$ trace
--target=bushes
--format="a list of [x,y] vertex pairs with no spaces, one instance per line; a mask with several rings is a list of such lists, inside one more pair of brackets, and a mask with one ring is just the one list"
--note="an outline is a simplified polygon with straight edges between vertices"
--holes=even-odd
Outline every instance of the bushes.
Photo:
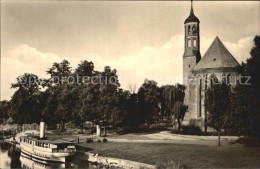
[[181,130],[180,131],[178,130],[172,130],[171,133],[176,134],[191,135],[201,135],[203,134],[200,127],[199,127],[192,125],[189,125],[185,126],[181,126]]
[[182,129],[183,134],[190,135],[201,135],[202,133],[201,128],[196,126],[183,126],[181,127]]
[[87,138],[86,141],[86,143],[90,143],[94,141],[93,140],[92,138]]

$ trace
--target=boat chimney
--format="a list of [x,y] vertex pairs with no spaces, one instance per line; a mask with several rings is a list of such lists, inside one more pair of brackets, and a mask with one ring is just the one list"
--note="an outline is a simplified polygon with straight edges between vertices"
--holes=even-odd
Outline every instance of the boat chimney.
[[40,124],[40,138],[44,138],[45,136],[45,122],[41,121]]

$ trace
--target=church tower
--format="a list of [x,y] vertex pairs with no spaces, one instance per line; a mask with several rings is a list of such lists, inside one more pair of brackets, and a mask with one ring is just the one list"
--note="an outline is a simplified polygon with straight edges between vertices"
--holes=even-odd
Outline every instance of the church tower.
[[191,0],[191,8],[189,17],[185,20],[184,25],[185,35],[184,44],[183,67],[183,82],[186,87],[184,104],[188,105],[188,110],[189,114],[193,114],[193,111],[195,111],[196,98],[195,93],[196,95],[196,87],[195,85],[190,83],[190,78],[193,74],[193,70],[194,68],[200,60],[201,59],[200,48],[200,29],[199,25],[200,23],[199,19],[195,16],[193,9],[193,3]]

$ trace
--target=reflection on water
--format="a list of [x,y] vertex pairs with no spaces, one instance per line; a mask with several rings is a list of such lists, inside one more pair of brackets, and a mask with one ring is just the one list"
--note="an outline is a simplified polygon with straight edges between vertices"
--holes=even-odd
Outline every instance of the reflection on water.
[[0,164],[0,168],[21,168],[21,163],[19,159],[20,155],[20,149],[16,148],[16,146],[11,144],[1,142],[0,145],[0,159],[1,157]]
[[70,162],[66,163],[59,163],[43,161],[43,160],[32,159],[26,155],[22,153],[21,152],[19,148],[18,148],[14,145],[0,141],[0,168],[4,168],[4,169],[8,168],[12,168],[35,169],[39,169],[64,168],[71,168],[80,169],[78,168],[84,169],[82,168],[91,169],[100,169],[105,167],[103,167],[89,164],[86,160],[86,158],[84,154],[80,153],[76,153],[74,157]]

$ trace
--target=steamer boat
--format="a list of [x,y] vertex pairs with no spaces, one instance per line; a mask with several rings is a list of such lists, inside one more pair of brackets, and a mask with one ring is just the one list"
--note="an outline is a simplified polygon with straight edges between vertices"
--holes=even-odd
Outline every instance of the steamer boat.
[[45,137],[45,123],[41,121],[40,126],[40,136],[21,136],[20,139],[20,145],[22,153],[23,153],[33,158],[48,161],[65,162],[76,153],[76,149],[74,144],[73,141],[75,140],[68,141],[70,140],[61,139],[49,138]]

